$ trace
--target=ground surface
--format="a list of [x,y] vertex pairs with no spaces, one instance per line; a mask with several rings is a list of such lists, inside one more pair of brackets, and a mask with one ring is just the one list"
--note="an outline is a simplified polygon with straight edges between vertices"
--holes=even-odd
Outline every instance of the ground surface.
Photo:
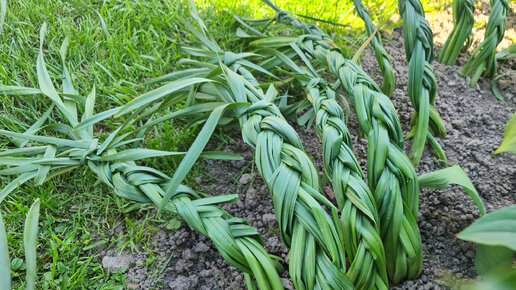
[[[457,66],[444,66],[434,61],[433,65],[437,77],[438,95],[435,106],[445,122],[448,136],[440,142],[446,152],[449,164],[460,164],[471,178],[489,211],[516,203],[516,155],[490,156],[502,141],[503,131],[516,106],[516,89],[513,78],[499,85],[506,103],[498,102],[491,91],[491,81],[482,79],[477,87],[471,89],[459,73],[467,58],[462,56]],[[474,267],[475,246],[459,239],[454,236],[479,217],[479,211],[466,193],[456,185],[443,191],[425,189],[421,191],[420,212],[418,220],[422,236],[424,255],[424,269],[420,278],[397,285],[397,289],[439,289],[457,286],[456,278],[474,278],[476,274]],[[145,267],[130,267],[127,274],[128,282],[137,284],[144,289],[156,286],[173,289],[245,289],[243,275],[227,264],[220,256],[210,241],[188,229],[168,233],[160,232],[153,237],[153,250],[170,261],[167,267],[159,278],[148,276]],[[246,219],[254,226],[258,228],[264,239],[267,251],[285,258],[288,251],[281,244],[269,193],[261,178],[254,169],[251,148],[243,143],[237,131],[232,133],[234,140],[223,149],[240,153],[245,160],[231,163],[214,161],[205,163],[209,178],[200,182],[210,194],[238,193],[241,201],[224,207],[232,214]],[[405,134],[409,132],[409,124],[413,111],[406,94],[407,84],[407,66],[400,28],[387,38],[386,50],[391,54],[396,76],[396,89],[392,98],[401,120]],[[321,144],[314,131],[296,127],[310,156],[321,156]],[[355,151],[360,160],[365,161],[367,140],[358,138],[358,124],[353,115],[348,125],[354,138]],[[420,174],[439,169],[431,152],[426,150],[419,169]],[[379,71],[375,58],[369,53],[363,58],[363,66],[370,75],[378,77]],[[315,163],[322,174],[323,167],[320,159],[314,159]],[[142,263],[146,257],[144,253],[135,257]],[[288,286],[288,273],[284,272],[285,282]],[[515,63],[504,65],[502,72]]]

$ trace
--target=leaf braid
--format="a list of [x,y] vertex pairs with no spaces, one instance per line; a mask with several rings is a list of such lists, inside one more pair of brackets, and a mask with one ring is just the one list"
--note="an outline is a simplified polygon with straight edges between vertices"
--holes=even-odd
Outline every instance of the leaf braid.
[[[377,31],[371,41],[371,44],[375,52],[375,56],[382,72],[383,76],[382,90],[384,94],[391,97],[395,88],[395,78],[393,70],[391,64],[389,55],[385,49],[382,44],[382,39],[379,31]],[[364,22],[367,33],[371,35],[375,32],[376,28],[371,19],[369,13],[363,4],[361,0],[353,0],[357,12]]]
[[460,52],[468,49],[473,41],[472,29],[474,24],[474,13],[475,9],[473,0],[453,0],[453,16],[454,26],[440,52],[438,59],[439,62],[446,65],[454,65]]
[[[246,280],[250,281],[250,276],[256,277],[259,287],[263,289],[284,289],[277,271],[282,267],[265,251],[263,241],[256,228],[251,227],[246,220],[234,217],[215,205],[219,203],[233,202],[238,199],[237,195],[222,196],[203,198],[190,188],[181,184],[164,210],[178,214],[193,229],[211,239],[224,259],[232,265],[246,274]],[[166,189],[171,178],[157,170],[149,167],[137,166],[134,162],[100,161],[95,161],[102,157],[95,154],[100,147],[94,138],[89,144],[93,144],[93,148],[81,148],[59,147],[58,152],[61,157],[57,161],[72,164],[71,166],[54,165],[57,173],[71,170],[83,164],[84,160],[92,171],[119,196],[136,202],[160,204]],[[0,134],[9,136],[14,134],[1,129]],[[115,154],[115,150],[109,150],[104,156]],[[35,174],[44,165],[40,165],[33,169]],[[9,153],[9,150],[4,150],[0,155]],[[40,154],[33,157],[41,157]]]
[[346,59],[330,38],[315,26],[306,24],[284,13],[279,12],[277,16],[277,21],[315,33],[309,36],[301,36],[297,43],[309,57],[315,58],[327,66],[332,73],[338,78],[342,87],[346,92],[356,112],[361,128],[368,137],[368,174],[369,186],[372,190],[378,208],[382,240],[385,248],[387,269],[388,275],[393,283],[398,283],[403,280],[416,278],[422,270],[422,251],[420,235],[416,220],[418,211],[419,199],[419,185],[414,167],[403,151],[404,145],[401,126],[394,107],[390,100],[364,71],[350,60]]
[[[332,182],[339,209],[342,213],[340,218],[343,229],[344,241],[351,266],[347,272],[347,276],[357,289],[388,289],[388,280],[386,271],[385,252],[380,235],[378,211],[372,194],[364,180],[364,175],[354,154],[351,139],[345,121],[345,113],[335,98],[335,93],[326,82],[317,75],[307,60],[307,68],[301,68],[289,60],[282,63],[289,68],[305,88],[307,98],[313,106],[317,132],[323,143],[323,157],[326,174]],[[273,66],[277,66],[279,62],[297,54],[302,60],[306,58],[294,42],[286,51],[272,50],[265,48],[261,55],[274,57],[264,64],[266,69]]]
[[[222,51],[215,42],[205,37],[197,37],[207,50],[201,51],[186,47],[182,47],[187,52],[192,51],[192,56],[208,58],[208,62],[220,64],[222,75],[218,67],[204,76],[213,78],[211,94],[227,104],[251,103],[246,109],[237,113],[244,141],[255,149],[254,156],[257,167],[271,194],[283,243],[290,249],[289,258],[289,271],[296,289],[354,289],[353,285],[346,276],[346,259],[342,231],[338,219],[337,208],[319,192],[319,175],[313,163],[303,147],[298,134],[287,122],[278,108],[272,101],[275,90],[271,85],[266,95],[258,86],[259,82],[247,68],[272,76],[269,72],[247,60],[256,55],[251,53],[236,54]],[[326,212],[325,207],[331,211],[331,215]],[[201,86],[200,91],[208,88]]]
[[[414,165],[417,167],[421,159],[427,138],[432,138],[436,135],[441,137],[445,137],[446,133],[443,122],[438,114],[433,107],[437,90],[436,80],[431,63],[433,60],[433,34],[429,25],[424,16],[424,10],[419,0],[399,0],[399,9],[404,21],[403,30],[406,56],[409,63],[408,88],[408,94],[416,113],[413,120],[415,124],[412,132],[413,140],[409,156]],[[430,143],[441,158],[445,160],[444,150],[433,139]]]
[[388,282],[386,270],[385,252],[380,234],[378,211],[374,197],[364,180],[364,175],[354,154],[350,136],[344,120],[344,112],[335,99],[335,92],[327,87],[321,89],[319,81],[315,80],[310,82],[306,87],[307,97],[312,102],[316,116],[316,124],[317,132],[323,141],[323,153],[326,172],[332,182],[341,214],[340,220],[343,227],[345,243],[351,266],[347,273],[348,276],[357,289],[388,289]]
[[[214,204],[221,202],[215,197],[201,198],[196,192],[185,186],[180,186],[166,207],[167,211],[179,214],[187,224],[196,231],[210,238],[224,259],[244,273],[265,279],[266,283],[258,285],[263,289],[282,289],[282,285],[275,267],[277,263],[268,254],[263,247],[263,242],[256,228],[250,226],[246,220],[234,217]],[[137,166],[133,163],[121,163],[95,162],[89,161],[88,165],[106,184],[114,190],[116,194],[122,197],[141,201],[146,199],[159,206],[171,178],[156,170],[148,167]],[[235,196],[226,196],[226,202],[233,201],[238,198]]]
[[471,85],[475,85],[483,71],[485,76],[489,78],[494,77],[497,71],[496,48],[503,38],[507,24],[507,14],[510,8],[510,0],[490,0],[491,10],[485,33],[484,41],[473,51],[472,55],[466,64],[462,72],[463,76],[472,76]]
[[[354,287],[345,276],[346,267],[345,250],[342,234],[337,215],[337,209],[319,192],[318,175],[317,171],[311,160],[304,150],[299,137],[295,130],[287,123],[277,106],[266,100],[264,95],[243,77],[228,70],[229,78],[233,88],[241,87],[245,82],[245,94],[251,97],[252,104],[240,118],[243,140],[255,149],[255,158],[257,167],[268,187],[272,197],[283,242],[290,250],[290,274],[296,289],[350,289]],[[239,67],[236,72],[249,77],[250,73],[242,73],[243,67]],[[323,207],[327,207],[332,211],[329,216]],[[244,90],[233,90],[233,93],[243,92]]]

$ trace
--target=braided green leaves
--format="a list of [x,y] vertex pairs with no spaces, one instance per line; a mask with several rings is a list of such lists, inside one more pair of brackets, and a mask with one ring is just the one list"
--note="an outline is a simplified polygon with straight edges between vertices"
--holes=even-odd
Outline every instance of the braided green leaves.
[[339,52],[319,49],[316,53],[317,59],[325,60],[332,73],[338,76],[346,92],[351,99],[362,129],[368,135],[368,142],[367,161],[369,185],[372,190],[378,207],[381,226],[381,233],[386,253],[387,271],[392,282],[397,283],[405,279],[412,279],[418,276],[422,267],[422,253],[420,236],[416,221],[419,199],[419,189],[415,170],[408,158],[403,152],[401,127],[392,103],[385,95],[378,93],[379,89],[363,70],[350,61],[343,58]]
[[[369,139],[367,160],[369,186],[373,192],[374,199],[378,207],[381,235],[385,247],[387,273],[394,284],[408,278],[416,278],[422,270],[422,252],[420,235],[416,220],[418,211],[419,195],[419,187],[415,170],[409,159],[403,152],[403,136],[400,123],[393,105],[389,98],[382,93],[380,89],[368,75],[353,62],[345,58],[339,50],[333,48],[333,43],[327,35],[320,33],[307,36],[300,36],[296,44],[302,49],[306,56],[312,59],[316,59],[338,78],[342,87],[350,99],[358,118],[360,126]],[[320,31],[284,13],[278,13],[276,20],[280,22],[310,31]]]
[[[299,137],[292,127],[285,121],[278,108],[270,102],[274,97],[274,92],[265,94],[253,84],[257,81],[246,67],[237,63],[243,60],[239,55],[228,53],[213,55],[203,52],[203,56],[214,58],[228,64],[229,68],[223,65],[222,76],[219,67],[201,76],[205,77],[213,76],[213,81],[206,85],[199,86],[194,90],[200,95],[209,95],[217,97],[227,104],[232,105],[249,100],[252,104],[237,113],[242,130],[243,140],[255,148],[255,158],[258,169],[270,189],[284,242],[290,249],[290,272],[297,289],[323,288],[348,289],[353,287],[345,275],[345,249],[336,209],[328,200],[317,191],[319,187],[317,170],[303,149]],[[323,206],[330,208],[333,214],[328,215]]]
[[484,41],[474,50],[471,57],[466,64],[462,72],[462,75],[467,76],[471,76],[471,85],[475,85],[483,72],[486,77],[491,78],[495,76],[497,70],[496,53],[496,48],[503,38],[507,24],[507,14],[510,7],[510,0],[490,0],[491,10],[485,33]]
[[[433,107],[437,90],[435,77],[431,63],[433,60],[433,35],[430,27],[424,16],[424,10],[419,0],[399,0],[399,7],[404,23],[403,28],[405,49],[407,58],[409,63],[408,88],[408,93],[412,105],[416,112],[413,119],[414,127],[408,137],[413,137],[413,140],[409,156],[414,165],[417,167],[421,159],[427,138],[433,139],[433,136],[445,137],[446,131],[443,123],[440,117]],[[431,139],[430,144],[442,160],[446,160],[444,152],[438,143]]]
[[353,0],[356,10],[359,15],[364,21],[366,30],[369,35],[375,34],[371,41],[371,44],[375,52],[375,56],[382,72],[383,76],[382,90],[384,94],[388,96],[392,96],[395,86],[395,79],[393,70],[391,64],[389,55],[385,49],[382,44],[382,40],[381,36],[379,32],[374,33],[377,29],[373,23],[367,10],[363,4],[361,0]]
[[472,42],[472,30],[474,23],[474,11],[475,9],[473,0],[454,0],[452,8],[454,26],[443,47],[439,55],[438,60],[441,63],[447,65],[454,65],[460,52],[468,49]]
[[[267,184],[272,196],[283,242],[290,248],[290,273],[296,289],[349,289],[353,287],[345,275],[346,261],[341,229],[338,223],[336,209],[317,189],[319,188],[317,171],[312,162],[304,150],[298,135],[282,116],[279,110],[260,90],[255,88],[241,76],[236,73],[226,69],[227,79],[232,92],[236,99],[236,94],[252,95],[251,99],[256,99],[240,119],[244,141],[255,148],[255,159],[258,170]],[[324,209],[323,205],[331,209],[332,215],[328,215]]]
[[363,180],[364,177],[358,162],[354,156],[350,137],[344,121],[344,113],[335,99],[335,93],[329,89],[322,91],[316,86],[315,82],[311,82],[306,88],[308,97],[312,101],[316,118],[316,129],[323,142],[323,155],[326,172],[331,181],[341,212],[340,220],[343,227],[344,240],[351,265],[347,273],[348,276],[357,289],[388,289],[387,275],[385,267],[385,255],[379,227],[380,223],[377,212],[376,203],[372,194],[367,185]]
[[[0,151],[0,165],[7,167],[0,170],[0,176],[18,176],[0,191],[0,201],[19,186],[31,179],[40,184],[54,177],[86,165],[108,186],[119,196],[136,202],[160,205],[166,200],[164,210],[180,215],[189,226],[212,240],[223,257],[232,265],[244,272],[250,288],[255,288],[254,282],[262,289],[284,289],[278,274],[282,266],[265,251],[262,240],[256,229],[249,226],[245,220],[233,217],[216,205],[236,201],[236,195],[203,198],[185,185],[177,185],[169,200],[163,198],[172,181],[170,177],[152,168],[135,165],[134,161],[146,158],[182,154],[182,153],[143,149],[124,149],[124,145],[133,144],[142,138],[129,139],[132,133],[125,130],[138,119],[134,115],[123,125],[113,132],[104,140],[100,140],[94,132],[94,125],[118,112],[121,108],[116,108],[94,115],[94,106],[95,94],[94,90],[84,99],[73,89],[68,72],[64,73],[66,84],[62,87],[69,92],[75,92],[72,98],[63,100],[57,92],[48,75],[42,52],[38,57],[38,72],[41,89],[10,87],[4,87],[11,95],[44,94],[51,99],[58,115],[65,123],[44,126],[46,132],[53,131],[58,137],[40,136],[36,127],[40,127],[46,122],[49,112],[36,122],[39,125],[23,134],[0,129],[0,134],[17,141],[18,148],[8,149]],[[209,80],[197,80],[183,82],[155,91],[153,101],[165,98],[167,104],[171,103],[173,98],[183,98],[177,95],[188,94],[193,84],[205,83]],[[208,152],[207,158],[229,157],[220,153]],[[81,121],[78,120],[79,108],[84,108]],[[136,111],[138,113],[145,109],[145,105],[140,104]],[[189,114],[199,114],[194,110]],[[62,55],[63,63],[65,50]],[[33,244],[27,248],[34,248]],[[1,257],[6,256],[0,252]]]
[[[312,104],[316,122],[317,133],[321,137],[323,144],[323,155],[326,174],[332,182],[335,195],[341,214],[340,220],[343,228],[344,242],[351,265],[347,272],[347,276],[357,289],[388,289],[387,275],[385,267],[385,253],[380,233],[377,207],[372,194],[364,180],[364,176],[358,161],[353,153],[353,148],[350,135],[345,122],[345,113],[335,98],[335,91],[319,77],[306,56],[295,43],[291,43],[286,49],[274,50],[266,48],[277,38],[270,38],[256,41],[252,44],[263,49],[257,51],[274,59],[269,59],[266,64],[276,63],[275,58],[291,70],[293,76],[304,86],[307,98]],[[306,67],[299,67],[285,55],[297,55],[305,63]]]
[[[283,117],[278,107],[272,102],[277,94],[272,85],[266,94],[257,86],[259,82],[255,79],[251,71],[258,71],[270,75],[267,70],[246,60],[255,54],[236,54],[229,52],[220,52],[215,49],[216,45],[206,37],[197,37],[203,46],[211,49],[199,53],[189,48],[185,48],[191,55],[206,57],[208,63],[221,63],[223,78],[218,77],[220,71],[216,68],[207,75],[216,76],[217,82],[212,82],[210,91],[222,101],[227,103],[250,102],[250,106],[238,115],[244,141],[255,149],[255,160],[258,170],[269,188],[273,201],[283,243],[290,249],[289,257],[290,261],[289,270],[296,289],[353,289],[352,285],[345,275],[346,267],[345,249],[342,237],[342,230],[338,221],[337,210],[334,205],[319,192],[319,178],[316,168],[304,150],[298,135]],[[324,206],[331,211],[331,216],[327,213]],[[199,92],[208,89],[200,87]]]

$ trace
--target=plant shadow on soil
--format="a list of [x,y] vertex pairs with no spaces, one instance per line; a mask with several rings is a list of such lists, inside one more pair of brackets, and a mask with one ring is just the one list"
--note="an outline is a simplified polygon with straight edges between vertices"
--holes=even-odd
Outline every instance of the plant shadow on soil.
[[[515,76],[510,77],[499,85],[499,90],[505,98],[505,103],[499,102],[491,92],[491,80],[482,79],[475,88],[470,88],[467,83],[459,74],[469,55],[462,54],[456,66],[445,66],[434,61],[433,66],[436,74],[438,89],[435,107],[444,120],[448,134],[446,138],[439,141],[446,153],[450,165],[457,164],[462,166],[473,182],[482,198],[488,212],[516,203],[516,155],[504,154],[491,158],[492,154],[501,143],[506,124],[516,107]],[[392,289],[439,289],[454,288],[459,285],[458,278],[476,278],[474,265],[475,245],[458,239],[456,235],[481,215],[468,195],[457,185],[442,191],[425,189],[421,191],[418,221],[422,237],[424,256],[424,267],[422,275],[418,279],[404,282]],[[161,269],[154,274],[145,267],[146,253],[132,254],[134,262],[127,270],[127,282],[141,289],[245,289],[245,281],[242,273],[225,262],[209,239],[194,232],[184,224],[178,231],[157,231],[150,244],[150,250],[162,258]],[[258,229],[264,240],[266,250],[285,259],[288,252],[281,242],[272,202],[268,189],[254,167],[251,147],[242,142],[238,130],[228,133],[234,140],[225,145],[222,150],[240,154],[245,160],[228,162],[208,160],[204,162],[206,175],[213,177],[208,181],[200,181],[197,189],[213,195],[238,193],[240,201],[222,206],[234,216],[246,219]],[[409,132],[413,110],[406,92],[408,67],[405,57],[401,29],[397,28],[392,35],[386,37],[386,49],[391,55],[396,77],[396,89],[392,98],[402,124],[405,135]],[[295,126],[307,151],[322,175],[321,144],[314,130]],[[367,140],[358,137],[358,122],[352,112],[348,125],[352,136],[356,154],[366,173],[366,152]],[[369,48],[362,59],[363,68],[380,84],[381,74],[372,52]],[[418,170],[418,175],[442,168],[437,163],[432,152],[425,148],[425,153]],[[516,62],[512,61],[500,67],[500,73],[514,68]],[[288,265],[285,265],[284,280],[286,286],[291,285],[288,276]],[[409,140],[405,146],[407,151],[410,145]]]

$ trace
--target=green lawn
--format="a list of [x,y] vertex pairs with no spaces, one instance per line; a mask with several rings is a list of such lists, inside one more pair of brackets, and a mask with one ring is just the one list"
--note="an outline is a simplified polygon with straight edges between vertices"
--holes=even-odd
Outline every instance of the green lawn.
[[[76,89],[83,95],[87,95],[95,85],[97,93],[97,112],[123,104],[153,87],[145,84],[149,80],[179,69],[177,62],[182,56],[179,45],[191,43],[184,26],[189,20],[185,2],[174,0],[101,0],[81,1],[18,0],[7,2],[7,13],[0,37],[0,84],[37,87],[36,61],[39,50],[39,31],[44,22],[48,24],[44,49],[46,60],[52,79],[61,80],[61,62],[59,51],[64,40],[69,39],[67,62]],[[152,206],[135,204],[117,197],[89,171],[76,170],[38,187],[23,186],[11,193],[0,205],[8,233],[14,288],[23,289],[25,273],[23,242],[23,223],[30,206],[36,198],[41,198],[41,209],[38,251],[38,281],[42,288],[80,289],[125,287],[125,275],[110,273],[102,268],[99,250],[136,251],[148,251],[150,265],[154,254],[146,247],[155,230],[173,217],[151,215]],[[297,0],[279,6],[283,9],[350,26],[343,28],[327,25],[322,26],[337,39],[338,44],[354,52],[366,38],[361,20],[354,14],[352,2]],[[245,17],[261,18],[273,16],[273,12],[258,0],[246,1],[208,0],[197,3],[208,27],[223,49],[240,51],[240,44],[234,34],[235,28],[233,14]],[[0,128],[23,132],[48,109],[50,101],[40,96],[20,98],[1,96]],[[172,151],[185,151],[197,132],[191,129],[181,129],[181,124],[166,122],[154,128],[152,137],[144,141],[148,148]],[[372,13],[374,22],[386,24],[396,12],[396,1],[381,1],[383,6],[375,8]],[[178,158],[167,158],[152,165],[169,174],[173,173],[178,163]],[[112,118],[102,123],[106,133],[116,129],[124,120]],[[202,174],[195,167],[187,180],[187,184]],[[5,149],[10,142],[2,136],[0,146]],[[376,1],[363,1],[366,6],[372,7]],[[446,1],[441,1],[431,9],[439,9]],[[2,188],[10,179],[0,179]],[[121,227],[123,231],[116,234],[115,229]]]

